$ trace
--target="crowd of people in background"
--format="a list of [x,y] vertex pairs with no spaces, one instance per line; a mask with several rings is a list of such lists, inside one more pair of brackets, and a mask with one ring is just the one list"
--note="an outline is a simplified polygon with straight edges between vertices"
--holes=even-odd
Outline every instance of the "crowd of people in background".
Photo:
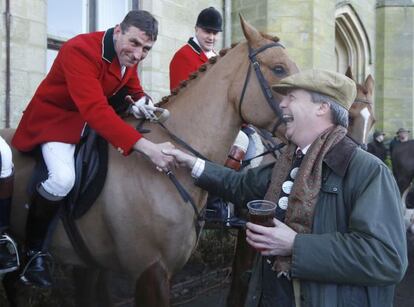
[[382,132],[383,131],[376,130],[373,135],[372,141],[368,144],[367,151],[374,155],[383,161],[386,161],[388,157],[391,157],[393,150],[398,144],[406,142],[410,139],[410,130],[403,128],[399,128],[396,132],[396,134],[389,143],[388,148],[387,148],[385,139],[386,133]]

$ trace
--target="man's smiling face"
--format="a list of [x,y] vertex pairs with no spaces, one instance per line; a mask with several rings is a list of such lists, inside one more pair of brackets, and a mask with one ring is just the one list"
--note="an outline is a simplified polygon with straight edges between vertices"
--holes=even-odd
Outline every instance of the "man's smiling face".
[[121,66],[131,67],[138,63],[146,57],[151,49],[154,43],[146,33],[138,28],[133,26],[131,26],[123,32],[119,24],[114,28],[114,38],[115,50]]

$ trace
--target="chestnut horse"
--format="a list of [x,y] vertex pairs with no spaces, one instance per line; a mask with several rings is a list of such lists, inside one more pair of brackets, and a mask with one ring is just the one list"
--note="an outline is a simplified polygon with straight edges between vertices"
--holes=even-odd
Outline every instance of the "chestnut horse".
[[[189,258],[196,245],[198,237],[196,231],[197,217],[194,209],[182,200],[176,188],[165,174],[156,171],[154,165],[137,153],[125,158],[112,147],[109,151],[108,175],[101,194],[91,209],[77,221],[78,228],[95,261],[105,268],[126,273],[135,280],[135,306],[169,306],[169,283],[171,276],[182,268]],[[263,35],[241,18],[241,24],[246,41],[229,50],[226,55],[217,58],[201,68],[199,74],[176,94],[163,101],[162,105],[169,109],[171,115],[166,125],[168,129],[192,146],[210,160],[223,163],[227,156],[227,152],[243,121],[265,129],[274,129],[276,135],[283,136],[285,128],[278,113],[278,105],[271,96],[271,105],[265,96],[267,92],[261,87],[277,83],[280,79],[298,71],[297,66],[290,59],[278,39]],[[15,186],[11,221],[13,232],[22,240],[27,212],[26,205],[28,201],[26,189],[34,164],[34,159],[14,151],[15,175]],[[75,252],[60,221],[52,237],[50,248],[55,259],[62,263],[85,266],[84,262]],[[206,193],[195,186],[189,173],[182,169],[175,171],[175,176],[193,198],[199,212],[205,203]],[[144,126],[152,131],[145,136],[153,142],[173,141],[165,130],[155,123],[149,123]],[[1,134],[10,143],[13,130],[4,130]],[[128,123],[135,126],[137,121],[130,119]],[[263,79],[259,81],[260,71]]]
[[[348,136],[365,149],[367,148],[368,138],[369,133],[374,124],[376,120],[374,113],[373,106],[373,102],[374,80],[370,74],[362,84],[357,84],[357,96],[349,111],[349,117]],[[355,80],[352,74],[351,67],[348,67],[345,75],[355,81]]]
[[[376,120],[373,113],[373,100],[374,80],[370,74],[362,85],[357,83],[357,96],[349,111],[349,117],[348,136],[362,147],[366,147],[368,138],[368,134]],[[255,251],[246,243],[246,235],[244,231],[238,231],[234,260],[232,266],[232,280],[228,297],[227,298],[227,307],[234,307],[243,306],[246,298],[251,267],[255,256]],[[350,66],[345,73],[348,77],[355,81]],[[261,163],[268,163],[270,159],[266,159]]]

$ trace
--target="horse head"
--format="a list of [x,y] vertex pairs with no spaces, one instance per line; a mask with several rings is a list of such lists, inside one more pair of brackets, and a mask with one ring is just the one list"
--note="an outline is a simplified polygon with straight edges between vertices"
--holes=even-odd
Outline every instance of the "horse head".
[[240,20],[243,32],[246,42],[234,49],[234,53],[240,50],[249,56],[243,56],[243,63],[237,71],[238,76],[229,89],[229,97],[243,121],[265,129],[270,131],[279,137],[284,138],[285,125],[282,124],[281,113],[279,106],[280,95],[272,92],[270,86],[278,82],[283,78],[299,71],[295,63],[289,58],[284,47],[277,37],[273,37],[261,33],[248,23],[240,15]]
[[[374,124],[376,120],[374,115],[373,104],[373,100],[374,80],[370,74],[362,85],[357,83],[357,94],[356,98],[349,111],[349,117],[348,136],[363,147],[367,147],[366,146],[368,139],[368,134]],[[345,75],[355,81],[355,80],[352,74],[351,67],[348,67]]]

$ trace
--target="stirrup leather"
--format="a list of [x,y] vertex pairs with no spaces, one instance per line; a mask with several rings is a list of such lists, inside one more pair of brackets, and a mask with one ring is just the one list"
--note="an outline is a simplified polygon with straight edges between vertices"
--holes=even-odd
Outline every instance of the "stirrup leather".
[[16,261],[16,265],[13,266],[8,268],[2,269],[0,269],[0,275],[17,270],[19,268],[20,264],[20,259],[18,250],[16,242],[7,234],[5,233],[1,235],[0,240],[0,244],[6,244],[7,247],[11,255],[15,255]]

